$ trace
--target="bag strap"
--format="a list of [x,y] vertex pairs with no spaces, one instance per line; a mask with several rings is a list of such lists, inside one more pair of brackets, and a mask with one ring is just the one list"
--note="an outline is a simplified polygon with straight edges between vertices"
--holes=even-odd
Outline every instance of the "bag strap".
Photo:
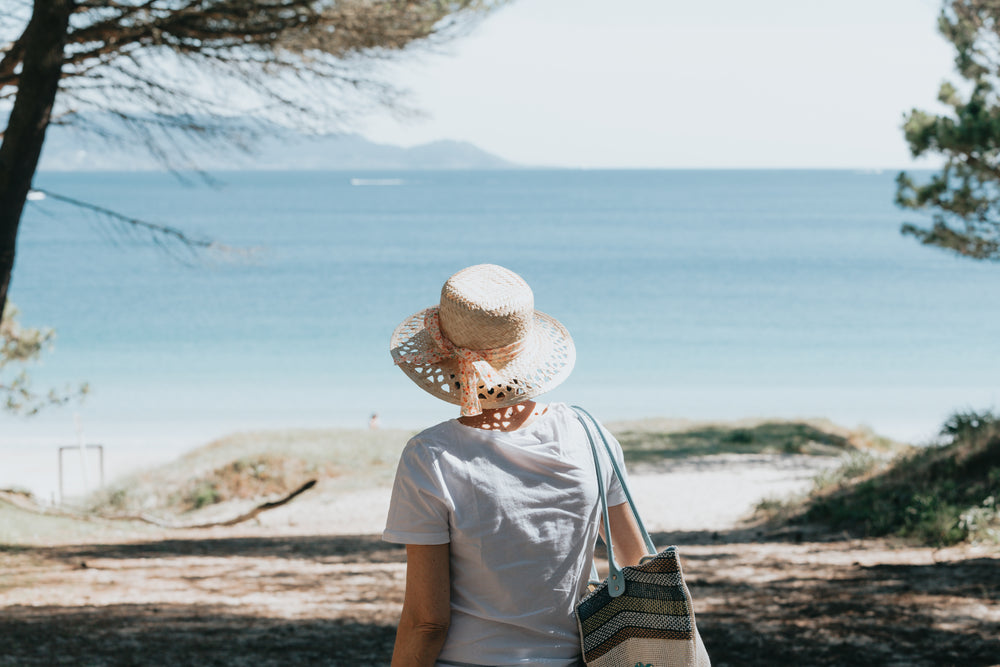
[[[624,580],[614,558],[610,528],[610,523],[606,495],[601,468],[600,459],[590,427],[584,417],[585,412],[575,406],[572,406],[585,430],[592,452],[597,478],[599,494],[605,530],[605,542],[607,547],[609,567],[608,588],[609,594],[614,598],[624,593]],[[591,580],[597,580],[596,571],[596,565],[592,565]]]
[[588,420],[601,438],[611,464],[614,474],[618,479],[643,538],[648,554],[655,555],[656,549],[643,523],[619,465],[601,426],[591,414],[579,406],[571,406],[585,430],[591,449],[594,460],[605,530],[605,541],[607,546],[609,567],[608,589],[611,596],[616,597],[624,593],[624,579],[614,557],[607,501],[599,454]]
[[[656,548],[642,520],[632,496],[625,477],[619,465],[602,427],[592,415],[584,409],[578,406],[572,406],[573,410],[577,412],[578,417],[585,427],[595,458],[595,464],[597,455],[593,439],[585,421],[581,415],[585,415],[594,426],[603,443],[614,472],[617,477],[628,502],[632,513],[635,518],[645,543],[649,555],[656,555]],[[603,482],[600,486],[602,502],[606,505],[606,498],[603,492]]]

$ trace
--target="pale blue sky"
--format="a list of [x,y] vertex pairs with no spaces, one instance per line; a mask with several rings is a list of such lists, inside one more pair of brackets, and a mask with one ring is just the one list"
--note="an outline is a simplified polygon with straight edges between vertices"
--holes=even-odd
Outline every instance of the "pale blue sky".
[[952,50],[936,30],[938,0],[755,0],[717,0],[707,3],[673,0],[516,0],[439,55],[424,56],[397,66],[398,81],[412,89],[412,102],[428,114],[422,119],[399,122],[387,116],[371,119],[361,130],[372,139],[406,146],[442,138],[467,140],[518,163],[533,165],[576,167],[834,167],[893,168],[913,165],[899,129],[903,112],[913,107],[933,108],[939,83],[952,73]]

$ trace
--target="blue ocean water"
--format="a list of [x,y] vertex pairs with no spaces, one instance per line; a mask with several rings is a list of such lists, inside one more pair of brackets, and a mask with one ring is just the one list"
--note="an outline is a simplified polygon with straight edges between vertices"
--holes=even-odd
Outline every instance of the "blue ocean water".
[[403,317],[436,302],[441,283],[455,270],[478,262],[500,263],[522,274],[535,290],[536,306],[565,322],[578,346],[574,375],[550,397],[582,403],[608,420],[654,416],[709,418],[824,416],[852,426],[861,422],[898,437],[922,437],[953,408],[996,406],[1000,373],[1000,267],[952,257],[899,235],[900,222],[917,218],[893,206],[894,174],[838,171],[522,171],[224,173],[214,187],[184,185],[170,175],[150,173],[50,173],[38,175],[36,186],[160,223],[249,252],[189,254],[158,250],[143,234],[124,232],[91,214],[51,200],[31,202],[24,217],[11,293],[25,324],[55,327],[58,344],[32,372],[40,387],[87,380],[94,390],[85,402],[26,420],[0,415],[0,446],[73,441],[74,414],[92,441],[116,442],[134,449],[191,446],[227,432],[263,427],[364,426],[373,411],[385,426],[415,428],[455,414],[418,389],[389,363],[388,334]]

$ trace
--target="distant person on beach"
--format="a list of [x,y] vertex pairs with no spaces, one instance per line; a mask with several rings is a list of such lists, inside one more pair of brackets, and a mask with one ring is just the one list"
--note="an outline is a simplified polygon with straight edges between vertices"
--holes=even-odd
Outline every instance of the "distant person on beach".
[[[444,285],[439,304],[407,318],[392,334],[391,351],[395,363],[419,386],[440,399],[461,406],[461,416],[432,427],[411,438],[400,457],[383,540],[406,545],[407,565],[405,597],[392,660],[393,667],[503,665],[580,666],[580,640],[573,610],[586,591],[601,520],[593,457],[585,430],[568,404],[538,404],[534,399],[566,379],[575,362],[575,347],[567,330],[555,318],[535,310],[533,293],[521,276],[497,265],[476,265],[455,273]],[[643,540],[618,481],[608,469],[604,475],[615,554],[624,565],[635,565],[645,553]],[[621,446],[609,437],[621,465]]]
[[373,413],[370,417],[368,424],[369,430],[377,430],[379,427],[379,418],[377,413]]

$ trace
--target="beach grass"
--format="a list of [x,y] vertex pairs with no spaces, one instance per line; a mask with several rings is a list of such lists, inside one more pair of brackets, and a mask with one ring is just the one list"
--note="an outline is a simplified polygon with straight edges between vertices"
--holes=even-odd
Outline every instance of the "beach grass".
[[611,429],[621,444],[627,461],[631,464],[647,464],[671,459],[720,454],[800,454],[826,456],[840,456],[850,452],[869,451],[888,451],[899,448],[900,444],[866,431],[858,430],[851,431],[821,420],[803,421],[787,421],[769,420],[734,424],[716,423],[668,427],[664,424],[654,421],[615,425]]
[[817,476],[815,488],[807,497],[780,503],[758,504],[758,514],[774,522],[814,522],[864,537],[896,536],[933,546],[944,546],[965,542],[1000,543],[1000,420],[991,414],[969,425],[953,416],[942,430],[946,442],[921,448],[911,448],[890,459],[862,453],[846,458],[840,468]]
[[29,511],[0,499],[0,552],[18,550],[23,545],[38,545],[99,537],[106,539],[129,538],[149,530],[149,526],[134,522],[111,522],[92,517],[63,516],[54,514],[45,514]]
[[322,489],[346,492],[391,484],[399,454],[413,432],[393,430],[323,430],[292,429],[238,433],[230,435],[194,449],[169,463],[120,478],[88,499],[87,506],[98,513],[124,515],[145,512],[157,512],[175,515],[199,510],[223,503],[272,498],[288,493],[307,481],[316,480]]

